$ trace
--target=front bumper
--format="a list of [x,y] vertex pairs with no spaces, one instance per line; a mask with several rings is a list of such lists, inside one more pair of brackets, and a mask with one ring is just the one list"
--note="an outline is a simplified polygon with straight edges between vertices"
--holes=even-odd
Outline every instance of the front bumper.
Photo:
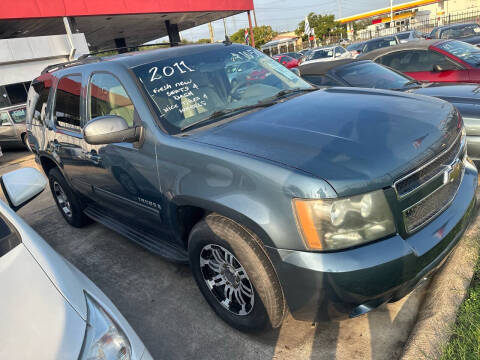
[[422,229],[406,239],[398,235],[376,242],[348,250],[325,253],[266,248],[273,262],[280,280],[288,306],[293,317],[299,320],[318,321],[350,317],[360,315],[386,302],[398,300],[414,289],[424,277],[429,275],[444,262],[462,236],[475,212],[475,193],[477,185],[477,171],[474,166],[467,164],[463,179],[456,196],[450,206],[434,220]]

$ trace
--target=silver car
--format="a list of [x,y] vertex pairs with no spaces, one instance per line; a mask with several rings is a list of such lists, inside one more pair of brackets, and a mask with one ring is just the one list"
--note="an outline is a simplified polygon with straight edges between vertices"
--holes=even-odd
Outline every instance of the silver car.
[[0,109],[0,145],[6,147],[18,147],[27,146],[26,127],[25,118],[26,120],[26,104],[18,105]]
[[2,323],[0,327],[0,359],[31,359],[128,360],[148,360],[153,359],[142,342],[125,319],[104,293],[83,274],[65,259],[53,250],[47,243],[14,212],[41,193],[47,184],[46,178],[35,168],[24,168],[3,175],[0,179],[0,183],[10,207],[0,200],[0,318]]

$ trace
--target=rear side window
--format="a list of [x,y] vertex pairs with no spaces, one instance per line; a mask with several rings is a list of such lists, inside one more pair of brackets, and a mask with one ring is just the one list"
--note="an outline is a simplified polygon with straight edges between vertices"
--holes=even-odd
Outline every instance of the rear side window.
[[29,117],[27,117],[27,122],[31,121],[32,125],[40,125],[44,124],[45,120],[46,110],[50,91],[52,82],[51,78],[47,79],[38,81],[34,80],[29,91],[29,100],[28,105],[29,113]]
[[55,108],[54,112],[56,125],[60,127],[75,131],[81,131],[80,114],[80,106],[81,80],[81,75],[70,75],[61,78],[58,84],[56,93]]
[[89,88],[90,100],[89,98],[90,110],[90,119],[107,115],[115,115],[124,118],[130,128],[134,125],[135,109],[133,104],[124,87],[116,77],[107,73],[95,73],[91,78]]

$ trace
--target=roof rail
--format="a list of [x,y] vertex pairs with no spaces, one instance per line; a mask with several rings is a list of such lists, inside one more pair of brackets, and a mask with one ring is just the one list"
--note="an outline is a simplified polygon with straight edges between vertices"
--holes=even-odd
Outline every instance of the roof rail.
[[42,74],[74,66],[91,62],[97,62],[101,61],[101,58],[97,57],[87,58],[88,57],[81,58],[83,57],[79,57],[78,59],[68,62],[53,64],[46,67],[41,73]]
[[186,44],[179,42],[161,42],[163,43],[148,44],[120,47],[103,49],[92,52],[83,55],[78,58],[79,60],[84,59],[89,57],[107,52],[125,50],[127,50],[122,52],[124,53],[132,52],[134,51],[138,51],[138,48],[143,47],[153,47],[165,45],[166,46],[175,46],[186,45]]
[[102,61],[102,57],[94,56],[100,54],[107,52],[125,50],[127,50],[122,53],[137,51],[139,47],[152,47],[166,45],[171,46],[175,46],[184,45],[183,43],[177,42],[169,43],[171,42],[162,42],[164,43],[159,43],[144,45],[140,45],[121,47],[105,49],[100,50],[92,52],[82,55],[75,60],[68,62],[60,63],[47,66],[42,72],[42,74],[58,70],[69,67],[92,62],[98,62]]

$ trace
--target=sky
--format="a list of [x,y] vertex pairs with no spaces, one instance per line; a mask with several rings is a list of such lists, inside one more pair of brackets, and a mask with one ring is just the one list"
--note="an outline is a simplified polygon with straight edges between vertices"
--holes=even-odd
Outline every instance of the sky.
[[[254,0],[254,4],[258,25],[270,25],[275,31],[280,32],[291,31],[296,29],[298,25],[305,17],[308,13],[312,12],[323,15],[328,14],[334,14],[336,18],[343,17],[376,9],[390,6],[390,0]],[[227,31],[230,35],[242,28],[248,27],[248,18],[246,12],[226,19],[227,27]],[[208,25],[203,25],[188,30],[182,31],[181,34],[182,38],[189,40],[196,40],[209,37]],[[215,40],[224,40],[224,29],[222,19],[213,23]],[[393,0],[394,5],[407,2],[412,0]]]

